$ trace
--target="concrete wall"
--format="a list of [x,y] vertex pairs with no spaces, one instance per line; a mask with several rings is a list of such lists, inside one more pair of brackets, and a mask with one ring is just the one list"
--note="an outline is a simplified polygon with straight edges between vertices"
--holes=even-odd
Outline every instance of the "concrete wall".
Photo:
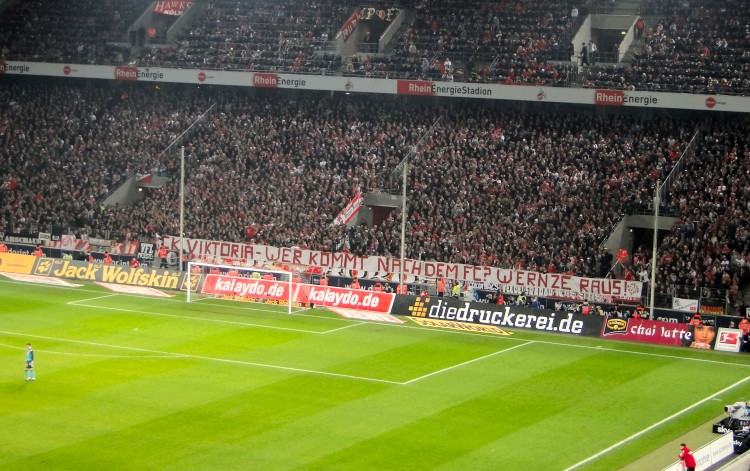
[[728,463],[721,467],[718,471],[747,471],[750,467],[750,452],[747,452],[739,456]]
[[638,16],[632,15],[598,15],[590,15],[591,19],[591,29],[607,29],[628,30],[636,20]]
[[[653,229],[654,221],[654,217],[646,215],[630,215],[623,218],[617,225],[604,245],[607,250],[614,254],[620,247],[630,247],[633,242],[633,235],[630,231],[631,228]],[[677,219],[673,217],[659,217],[659,231],[668,231],[672,229]]]

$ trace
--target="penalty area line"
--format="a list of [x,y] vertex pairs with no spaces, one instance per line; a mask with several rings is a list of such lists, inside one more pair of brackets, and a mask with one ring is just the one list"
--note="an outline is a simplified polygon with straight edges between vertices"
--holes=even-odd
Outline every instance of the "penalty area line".
[[[104,295],[91,298],[84,299],[67,302],[66,304],[71,305],[79,305],[79,303],[83,303],[100,299],[103,299],[113,297],[118,295],[116,294],[107,294],[109,295]],[[89,306],[84,306],[87,307]]]
[[522,347],[535,343],[534,341],[530,341],[505,349],[501,350],[482,356],[445,368],[433,372],[413,379],[399,384],[407,385],[427,378],[433,376],[482,360],[504,353],[514,350],[514,349]]
[[634,440],[689,411],[702,404],[712,400],[728,391],[733,389],[750,380],[750,375],[721,390],[705,398],[646,428],[628,437],[593,455],[565,469],[564,471],[572,471],[601,457],[627,443]]
[[[94,358],[103,358],[126,359],[179,359],[179,357],[174,355],[114,355],[92,354],[88,354],[56,351],[52,350],[44,350],[36,349],[35,351],[40,353],[57,355],[68,356]],[[8,348],[16,350],[26,350],[26,348],[22,346],[16,346],[0,343],[0,347]]]
[[249,366],[308,374],[342,378],[361,381],[381,383],[396,385],[401,385],[402,383],[395,381],[352,375],[300,368],[269,364],[247,361],[197,355],[131,347],[70,339],[60,338],[6,331],[0,331],[0,335],[4,334],[13,336],[49,340],[59,342],[66,342],[94,346],[148,353],[152,354],[165,355],[176,358],[191,359]]
[[358,323],[353,323],[342,327],[336,328],[322,332],[320,333],[323,334],[328,334],[358,326],[363,325],[368,323],[365,322],[356,322]]
[[98,309],[116,311],[152,316],[166,317],[187,320],[203,321],[208,322],[233,325],[279,330],[312,334],[321,334],[326,332],[317,331],[305,329],[300,329],[242,322],[219,319],[212,319],[203,317],[169,314],[149,311],[145,311],[111,307],[82,304],[86,301],[84,300],[78,302],[75,306],[83,307],[93,309]]

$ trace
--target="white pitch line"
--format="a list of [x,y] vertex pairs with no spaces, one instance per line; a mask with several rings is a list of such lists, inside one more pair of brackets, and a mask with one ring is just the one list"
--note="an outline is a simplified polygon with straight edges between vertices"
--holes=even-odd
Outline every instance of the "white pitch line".
[[138,314],[183,319],[196,320],[215,323],[228,324],[249,327],[254,327],[278,330],[316,334],[322,334],[327,332],[316,331],[304,329],[300,329],[259,324],[249,323],[219,319],[215,319],[191,316],[169,314],[150,311],[144,311],[121,308],[110,307],[81,304],[85,301],[81,300],[76,306],[89,308],[133,313]]
[[364,324],[368,324],[365,322],[356,322],[358,323],[353,323],[345,326],[333,329],[326,331],[320,333],[324,334],[328,334],[339,331],[359,326]]
[[534,343],[534,341],[529,341],[524,343],[516,345],[512,347],[479,357],[448,367],[441,369],[405,382],[399,384],[407,385],[427,378],[439,374],[485,359],[492,357],[499,354],[505,353],[518,348]]
[[[132,293],[117,293],[112,295],[145,299],[155,301],[178,303],[186,304],[183,299],[172,299]],[[229,308],[244,311],[279,314],[278,311],[251,306],[241,306],[225,303],[220,307],[224,309]],[[298,316],[311,317],[338,322],[346,322],[348,319],[310,314],[303,313],[310,308],[306,308],[296,312],[292,315]],[[76,290],[77,293],[100,293],[100,290],[73,287],[67,286],[45,285],[44,288],[71,290]],[[26,286],[31,284],[27,282],[23,282],[0,278],[0,283],[15,284]],[[207,298],[205,304],[212,306],[220,306],[215,302],[207,302],[210,301],[217,301],[214,299]],[[69,302],[74,303],[85,301],[85,300]]]
[[247,361],[188,354],[147,349],[84,341],[36,335],[5,331],[0,331],[0,334],[49,340],[61,342],[66,342],[103,347],[171,356],[176,358],[193,359],[250,366],[309,374],[336,377],[361,381],[382,383],[396,385],[402,384],[395,381],[352,375],[300,368],[275,365]]
[[[534,340],[535,343],[585,349],[594,349],[602,351],[648,356],[658,358],[677,359],[687,361],[737,366],[744,368],[750,368],[750,364],[735,363],[692,357],[642,352],[624,349],[585,345],[580,345],[568,343],[540,340]],[[495,338],[495,339],[521,342],[525,340],[512,337],[500,337],[496,335],[431,328],[401,324],[378,323],[377,325],[389,327],[436,332],[448,335],[464,335],[476,337]],[[177,299],[160,298],[124,293],[118,293],[119,296],[135,297],[168,302],[177,302],[184,303],[184,301]],[[311,314],[298,314],[296,315],[338,322],[348,322],[349,319]],[[76,289],[77,292],[88,292],[97,293],[97,290],[50,285],[44,288],[51,288],[71,290]],[[29,283],[0,279],[0,283],[29,285]],[[273,312],[266,310],[250,309],[242,307],[233,306],[234,309],[248,310],[258,312]],[[241,325],[255,326],[257,324],[249,324],[237,323]],[[523,329],[522,332],[535,332],[537,331]],[[302,331],[321,334],[326,332]],[[176,316],[180,317],[190,317],[188,316]],[[214,321],[218,320],[204,319]],[[209,305],[217,305],[212,303]]]
[[615,449],[639,437],[664,424],[704,403],[709,401],[726,392],[750,380],[750,375],[725,388],[703,399],[648,427],[622,440],[599,452],[565,469],[564,471],[572,471],[588,463],[597,459]]
[[[178,359],[179,357],[172,355],[113,355],[91,354],[87,354],[46,350],[35,349],[35,352],[50,354],[81,357],[102,358],[129,359]],[[26,350],[26,348],[22,346],[17,346],[0,343],[0,347],[4,347],[17,350]]]
[[79,300],[71,301],[65,304],[72,305],[77,305],[77,304],[95,300],[113,297],[118,295],[116,294],[107,294],[109,295],[105,295]]
[[750,364],[736,363],[700,358],[692,357],[686,357],[675,355],[671,355],[655,353],[643,352],[628,350],[587,345],[579,345],[547,341],[540,340],[536,343],[559,346],[565,346],[583,349],[588,349],[600,351],[629,354],[653,357],[659,358],[672,359],[691,361],[703,363],[716,364],[726,366],[738,366],[744,368],[750,368]]

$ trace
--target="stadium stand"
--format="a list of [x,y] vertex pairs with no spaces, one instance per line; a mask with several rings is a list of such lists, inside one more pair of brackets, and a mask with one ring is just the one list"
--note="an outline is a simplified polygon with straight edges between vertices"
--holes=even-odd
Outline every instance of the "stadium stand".
[[[599,247],[621,216],[649,206],[655,181],[666,176],[696,131],[701,130],[694,159],[688,159],[663,208],[680,220],[659,248],[658,292],[667,295],[728,297],[734,307],[750,304],[742,295],[750,290],[748,211],[750,207],[750,141],[746,116],[711,120],[685,114],[576,113],[495,103],[440,102],[315,94],[249,93],[234,90],[136,84],[100,84],[4,79],[0,88],[0,185],[0,233],[70,228],[78,233],[124,239],[176,232],[176,180],[150,194],[136,207],[103,207],[100,201],[128,175],[155,172],[174,174],[177,162],[157,160],[164,148],[213,102],[220,108],[190,139],[188,149],[188,237],[244,241],[246,225],[253,227],[253,242],[380,255],[398,254],[399,224],[396,214],[377,227],[335,227],[330,222],[356,191],[398,191],[391,171],[438,116],[446,116],[438,131],[415,158],[409,186],[407,257],[597,276],[633,276],[650,266],[650,250],[642,247],[613,275],[611,255]],[[574,70],[551,61],[570,53],[560,49],[571,31],[569,2],[497,2],[417,1],[391,56],[360,55],[346,73],[369,76],[573,86]],[[329,0],[304,9],[298,0],[277,3],[218,0],[191,24],[177,47],[145,50],[137,64],[245,70],[272,70],[305,73],[336,73],[342,60],[315,52],[314,41],[333,36],[351,11],[344,1]],[[662,4],[640,55],[628,69],[605,69],[588,78],[588,86],[702,93],[749,94],[749,17],[739,0],[671,0]],[[46,0],[23,1],[0,15],[0,48],[3,59],[106,64],[127,62],[127,51],[114,45],[149,3],[139,0],[96,2],[80,0],[74,10]]]
[[630,65],[624,68],[612,67],[597,72],[591,79],[591,86],[637,90],[650,90],[748,95],[750,91],[750,15],[743,0],[670,0],[660,5],[658,19],[647,34],[645,45],[638,53]]
[[331,73],[340,69],[341,61],[339,56],[331,54],[316,54],[315,44],[323,38],[332,38],[354,9],[349,3],[336,0],[317,1],[313,3],[296,0],[267,0],[250,2],[238,0],[215,0],[181,36],[176,47],[147,49],[138,59],[138,65],[155,65],[171,67],[187,67],[211,69],[279,71],[299,73]]
[[511,84],[556,85],[568,85],[574,78],[575,68],[571,65],[561,65],[551,61],[569,61],[571,53],[563,45],[570,36],[570,2],[492,2],[451,0],[447,1],[417,1],[410,22],[397,39],[392,55],[380,56],[366,55],[356,60],[349,74],[377,77],[404,78],[475,82],[499,82]]
[[670,0],[663,2],[642,1],[644,11],[652,17],[642,49],[638,49],[630,62],[589,70],[582,79],[576,63],[569,60],[575,53],[570,42],[578,23],[569,16],[574,5],[582,18],[591,7],[591,2],[576,3],[571,1],[535,2],[431,1],[389,2],[404,8],[410,17],[387,54],[361,54],[345,59],[317,46],[334,38],[354,8],[344,0],[324,0],[310,4],[296,0],[246,2],[238,0],[215,0],[183,30],[177,43],[162,47],[145,47],[132,59],[130,48],[124,46],[129,28],[151,3],[145,0],[105,1],[75,0],[75,8],[47,0],[21,1],[0,16],[0,59],[92,64],[133,64],[144,66],[358,75],[371,77],[404,78],[553,86],[570,86],[746,95],[750,93],[749,18],[742,0]]
[[44,62],[54,62],[92,64],[120,64],[128,60],[130,48],[113,44],[119,41],[125,42],[127,34],[127,29],[135,20],[152,2],[148,0],[79,0],[68,2],[62,2],[51,0],[33,0],[18,2],[0,16],[0,58],[7,60],[30,60]]
[[[398,255],[399,221],[395,215],[376,228],[331,226],[332,220],[356,191],[389,191],[397,181],[389,171],[440,114],[447,120],[413,161],[415,168],[409,187],[408,257],[606,277],[612,260],[599,246],[621,215],[645,206],[651,201],[654,182],[669,172],[674,160],[702,123],[691,118],[550,113],[464,103],[447,109],[427,102],[410,104],[361,96],[288,96],[282,92],[253,97],[220,89],[197,94],[188,87],[120,86],[85,87],[18,84],[2,87],[2,167],[7,169],[0,226],[9,233],[68,225],[90,235],[128,239],[144,234],[177,232],[177,179],[162,189],[149,191],[148,197],[135,207],[99,207],[100,200],[126,175],[160,170],[175,173],[177,161],[157,162],[156,155],[214,100],[221,106],[189,141],[187,160],[187,236],[230,241],[245,240],[245,226],[255,227],[254,243],[350,251],[356,254]],[[681,215],[681,222],[661,247],[659,283],[666,292],[678,285],[743,292],[748,282],[742,278],[750,251],[748,240],[747,122],[703,123],[702,160],[689,163],[667,206]],[[642,253],[627,266],[634,273],[649,262],[649,255]],[[707,159],[721,164],[705,169]]]

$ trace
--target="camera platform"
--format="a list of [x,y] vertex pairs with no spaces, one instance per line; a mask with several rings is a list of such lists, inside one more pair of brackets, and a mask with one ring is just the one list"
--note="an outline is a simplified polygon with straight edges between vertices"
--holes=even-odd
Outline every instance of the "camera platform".
[[750,416],[734,417],[729,416],[712,425],[712,432],[718,434],[733,433],[734,449],[735,454],[740,454],[744,453],[750,449]]

